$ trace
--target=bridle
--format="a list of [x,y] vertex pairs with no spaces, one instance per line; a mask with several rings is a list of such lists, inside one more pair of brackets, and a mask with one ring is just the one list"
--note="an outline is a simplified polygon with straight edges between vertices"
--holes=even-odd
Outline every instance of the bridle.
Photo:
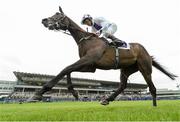
[[[56,24],[60,24],[60,22],[62,26],[66,28],[65,29],[61,29],[57,30],[67,35],[72,36],[71,34],[67,32],[67,31],[69,27],[69,23],[68,25],[64,23],[63,22],[66,17],[67,19],[67,16],[63,14],[63,17],[59,19],[56,23]],[[62,30],[64,31],[61,31]]]
[[[68,25],[71,25],[70,23],[72,23],[68,20],[70,19],[64,14],[63,13],[63,17],[58,20],[58,25],[60,22],[62,26],[67,28],[65,30],[65,31],[69,29],[77,30],[83,32],[85,32],[80,29],[75,28]],[[67,26],[67,24],[63,23],[64,19],[66,19],[67,17],[67,19],[69,23]]]

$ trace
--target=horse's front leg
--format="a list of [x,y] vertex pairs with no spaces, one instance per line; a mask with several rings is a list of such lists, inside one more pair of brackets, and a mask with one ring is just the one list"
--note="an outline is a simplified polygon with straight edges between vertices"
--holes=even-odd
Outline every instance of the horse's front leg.
[[63,70],[54,78],[50,81],[45,84],[40,91],[36,92],[34,96],[32,98],[28,99],[27,103],[28,102],[38,101],[42,100],[42,95],[46,92],[51,90],[58,82],[59,81],[66,75],[67,75],[74,71],[80,71],[80,73],[82,69],[84,73],[85,71],[84,72],[84,67],[86,67],[92,65],[97,58],[99,56],[92,57],[94,56],[88,56],[90,55],[86,56],[83,57],[79,60],[73,64],[67,67]]
[[[73,96],[74,96],[77,101],[79,97],[78,96],[78,92],[74,90],[74,89],[71,79],[71,74],[67,74],[67,87],[69,91],[70,92],[71,92]],[[85,66],[80,69],[79,68],[79,72],[93,72],[93,74],[96,70],[95,66],[94,68],[93,65],[88,65],[90,66]]]
[[78,92],[74,90],[73,83],[72,85],[71,78],[71,74],[67,74],[67,87],[69,91],[70,92],[71,92],[73,96],[74,96],[77,101],[78,99]]

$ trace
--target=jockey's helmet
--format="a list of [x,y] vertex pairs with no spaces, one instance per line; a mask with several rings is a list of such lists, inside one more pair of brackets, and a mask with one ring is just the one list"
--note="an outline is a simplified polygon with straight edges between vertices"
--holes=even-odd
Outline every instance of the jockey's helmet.
[[84,24],[84,21],[87,19],[91,20],[91,22],[93,18],[88,14],[85,14],[82,19],[81,22],[81,24]]

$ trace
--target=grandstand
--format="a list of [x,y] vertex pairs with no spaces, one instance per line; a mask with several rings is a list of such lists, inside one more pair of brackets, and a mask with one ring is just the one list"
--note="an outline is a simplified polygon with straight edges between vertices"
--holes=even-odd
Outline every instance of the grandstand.
[[0,102],[5,100],[6,98],[11,97],[14,91],[15,86],[17,82],[15,81],[10,81],[0,80]]
[[[25,100],[33,95],[37,90],[41,89],[44,84],[56,76],[51,75],[39,74],[32,73],[18,72],[14,71],[16,72],[13,72],[17,79],[17,81],[5,81],[1,80],[0,83],[0,101],[7,100],[15,101]],[[112,93],[118,88],[119,82],[111,81],[98,80],[72,77],[72,81],[74,88],[78,93],[80,96],[80,100],[100,100],[100,98],[110,95]],[[149,92],[147,92],[147,85],[145,84],[128,83],[126,88],[124,92],[117,97],[116,100],[147,100],[151,99],[151,96]],[[53,101],[70,100],[75,100],[71,93],[67,90],[67,84],[66,77],[65,77],[50,91],[45,94],[44,97],[44,101],[53,100]],[[157,89],[157,99],[180,99],[180,90],[179,90]]]
[[162,89],[158,89],[157,92],[157,98],[160,99],[170,99],[168,100],[174,99],[172,100],[176,99],[180,99],[180,90],[174,90]]
[[14,90],[15,86],[17,82],[15,81],[8,81],[0,80],[0,98],[5,97],[12,93]]
[[[72,77],[72,81],[74,88],[81,96],[81,97],[89,99],[89,98],[94,99],[96,99],[104,95],[108,95],[118,88],[119,82],[110,81],[98,80],[86,79],[82,78],[78,78]],[[18,72],[14,71],[16,72],[13,72],[17,78],[17,84],[15,87],[15,92],[14,96],[19,97],[17,98],[22,98],[23,95],[26,99],[27,98],[33,95],[35,91],[39,90],[44,84],[56,76],[50,75],[49,75],[30,73]],[[74,99],[72,95],[68,92],[67,88],[66,77],[59,81],[59,82],[51,91],[46,93],[45,95],[48,99],[50,97],[54,99]],[[136,94],[139,98],[140,97],[142,93],[146,92],[147,86],[146,84],[139,84],[133,83],[129,83],[128,82],[127,87],[123,94],[132,95]],[[120,95],[121,98],[124,99],[129,99],[129,97],[125,97],[124,95]]]

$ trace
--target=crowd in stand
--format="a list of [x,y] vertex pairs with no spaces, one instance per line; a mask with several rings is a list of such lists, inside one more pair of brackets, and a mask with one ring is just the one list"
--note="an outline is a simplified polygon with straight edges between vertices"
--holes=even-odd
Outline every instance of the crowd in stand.
[[[75,101],[75,99],[72,95],[71,93],[53,93],[49,94],[45,94],[43,100],[45,102],[50,102],[67,101]],[[34,92],[15,92],[10,96],[8,97],[3,99],[4,102],[11,102],[9,103],[16,102],[21,102],[26,101],[29,97],[33,96]],[[129,95],[131,94],[120,94],[116,99],[117,101],[122,100],[150,100],[151,98],[151,96],[149,95],[144,94],[144,95],[135,94]],[[83,94],[79,95],[79,100],[82,101],[99,101],[105,97],[105,98],[109,96],[111,94],[94,94],[90,93],[92,94]]]

